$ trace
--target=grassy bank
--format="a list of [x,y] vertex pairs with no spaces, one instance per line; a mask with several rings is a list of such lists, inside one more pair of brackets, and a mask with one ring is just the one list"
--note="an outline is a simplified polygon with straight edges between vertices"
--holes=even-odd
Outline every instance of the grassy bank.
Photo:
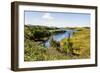
[[[73,55],[74,53],[73,58],[75,57],[76,58],[82,58],[82,59],[86,58],[90,58],[90,29],[88,28],[83,28],[74,33],[73,37],[71,37],[69,41],[71,43],[71,47],[70,45],[71,48],[65,48],[66,51],[67,50],[72,49],[72,51]],[[67,47],[69,46],[65,44],[66,43],[68,43],[68,39],[66,38],[64,39],[60,42],[64,44],[66,45],[61,46],[63,47]],[[74,56],[77,55],[79,56]],[[64,49],[64,48],[63,48],[63,49]]]

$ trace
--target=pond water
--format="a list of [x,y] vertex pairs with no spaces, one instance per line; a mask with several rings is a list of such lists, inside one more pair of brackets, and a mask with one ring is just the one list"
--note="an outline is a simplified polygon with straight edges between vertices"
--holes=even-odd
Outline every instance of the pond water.
[[54,34],[50,37],[49,38],[45,43],[44,42],[45,47],[49,48],[51,45],[50,44],[51,38],[56,41],[60,41],[65,38],[72,37],[74,32],[77,32],[74,30],[65,30],[65,32],[61,33]]

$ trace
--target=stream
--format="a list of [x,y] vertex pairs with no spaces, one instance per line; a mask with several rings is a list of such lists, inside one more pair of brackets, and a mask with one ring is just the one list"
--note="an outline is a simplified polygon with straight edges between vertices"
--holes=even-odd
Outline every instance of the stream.
[[65,32],[61,33],[53,34],[52,37],[51,35],[47,41],[45,41],[44,45],[46,45],[44,46],[48,48],[52,46],[50,44],[51,38],[55,41],[60,41],[65,38],[72,37],[74,32],[76,32],[76,30],[65,30]]

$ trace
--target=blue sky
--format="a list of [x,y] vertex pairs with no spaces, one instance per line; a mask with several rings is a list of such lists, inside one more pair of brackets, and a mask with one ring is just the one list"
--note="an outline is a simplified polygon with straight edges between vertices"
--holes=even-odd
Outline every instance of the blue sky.
[[25,25],[29,25],[27,24],[34,25],[40,25],[47,26],[62,27],[81,27],[90,26],[90,14],[84,13],[75,13],[61,12],[46,12],[32,11],[25,11],[24,15],[25,13]]

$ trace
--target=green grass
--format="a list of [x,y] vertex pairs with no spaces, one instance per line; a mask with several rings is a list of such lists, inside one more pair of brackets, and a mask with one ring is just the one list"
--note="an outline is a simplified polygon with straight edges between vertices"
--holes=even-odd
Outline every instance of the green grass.
[[49,48],[46,48],[43,43],[44,40],[48,39],[48,38],[51,34],[50,30],[55,30],[59,28],[50,28],[44,27],[34,26],[36,27],[32,26],[25,26],[24,35],[25,39],[24,40],[24,61],[40,61],[55,60],[61,60],[76,59],[83,59],[90,58],[90,28],[72,28],[70,29],[76,30],[78,31],[74,33],[73,37],[69,38],[71,39],[65,38],[59,42],[53,41],[52,39],[51,45],[53,45]]
[[[78,53],[79,55],[79,56],[75,58],[82,58],[82,59],[86,58],[90,58],[90,29],[88,29],[84,28],[83,30],[83,28],[77,32],[76,31],[71,39],[70,37],[70,43],[72,43],[71,48],[72,46],[73,53],[77,55]],[[67,43],[68,41],[68,39],[66,38],[62,40],[61,43]],[[68,45],[64,45],[62,46],[66,46]],[[64,48],[63,47],[63,49],[64,49]],[[70,49],[70,48],[69,47],[69,49]]]
[[85,28],[83,29],[78,32],[76,32],[71,40],[73,44],[73,48],[76,49],[80,49],[80,58],[90,58],[90,29],[87,29]]

